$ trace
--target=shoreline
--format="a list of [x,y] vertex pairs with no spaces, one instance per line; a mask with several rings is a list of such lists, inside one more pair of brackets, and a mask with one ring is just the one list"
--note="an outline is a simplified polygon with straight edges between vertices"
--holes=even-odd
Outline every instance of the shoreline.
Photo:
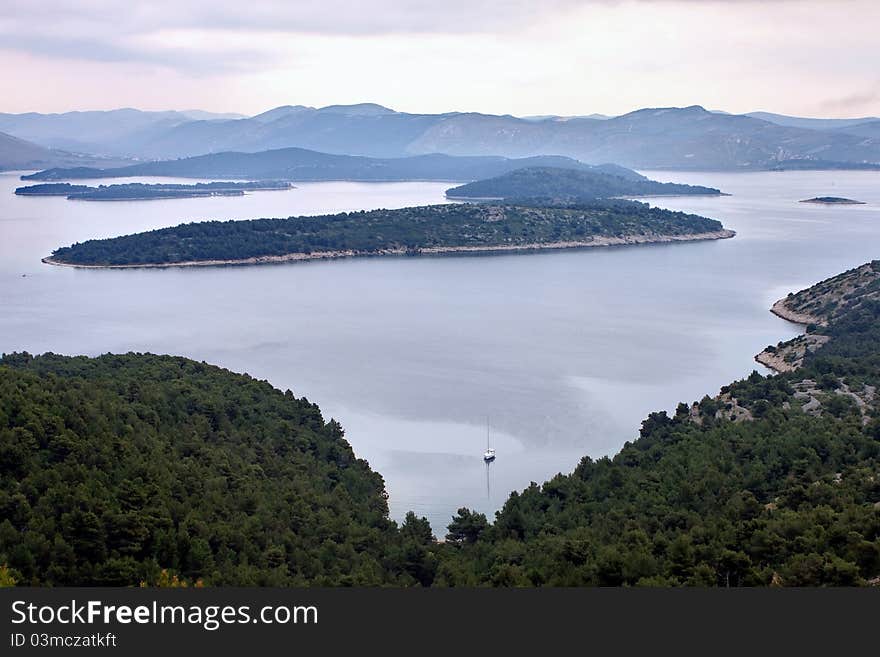
[[85,269],[122,269],[188,267],[236,266],[363,257],[422,255],[482,254],[526,252],[649,244],[657,244],[728,239],[736,235],[735,231],[727,229],[716,231],[683,235],[655,235],[641,234],[622,237],[599,237],[586,241],[567,241],[513,245],[427,247],[416,250],[410,250],[398,247],[371,251],[358,251],[352,250],[297,253],[269,256],[257,256],[239,259],[184,261],[161,263],[140,263],[109,265],[72,263],[54,260],[51,255],[40,259],[44,264]]
[[[641,199],[688,198],[692,197],[705,198],[715,198],[732,195],[729,193],[720,192],[716,193],[684,194],[686,193],[630,195],[624,195],[609,197],[608,198],[620,200]],[[445,199],[455,202],[474,202],[497,201],[508,202],[506,197],[493,197],[489,196],[485,197],[455,196],[445,194]],[[516,206],[516,198],[511,198],[509,203]],[[603,200],[601,199],[589,199],[592,200]]]
[[[792,310],[786,306],[787,297],[776,301],[770,308],[770,312],[784,320],[805,327],[811,324],[825,325],[824,321],[814,316]],[[785,352],[771,352],[765,349],[754,357],[755,361],[778,374],[786,373],[796,370],[799,365],[784,360]],[[806,341],[804,347],[809,340],[809,335],[805,332],[785,344],[795,344],[795,341]]]
[[788,308],[786,304],[788,298],[784,298],[775,302],[770,308],[770,312],[787,321],[800,325],[807,326],[811,324],[824,325],[824,323],[821,319],[806,313],[799,313]]

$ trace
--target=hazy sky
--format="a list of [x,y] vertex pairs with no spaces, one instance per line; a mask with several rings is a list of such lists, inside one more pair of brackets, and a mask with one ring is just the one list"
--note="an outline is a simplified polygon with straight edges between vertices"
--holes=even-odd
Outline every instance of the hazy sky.
[[148,109],[202,109],[253,114],[282,104],[320,105],[373,101],[404,111],[435,112],[454,110],[517,114],[619,114],[642,106],[698,105],[735,112],[762,110],[813,116],[880,116],[880,0],[763,0],[507,0],[383,0],[356,2],[341,0],[155,0],[148,2],[113,0],[0,0],[0,112],[55,111],[133,106]]

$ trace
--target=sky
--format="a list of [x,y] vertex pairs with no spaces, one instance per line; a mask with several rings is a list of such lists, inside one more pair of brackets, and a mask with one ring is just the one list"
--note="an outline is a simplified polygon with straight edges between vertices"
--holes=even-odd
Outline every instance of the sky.
[[150,0],[0,0],[0,112],[48,112],[125,107],[148,109],[196,109],[253,114],[287,103],[316,106],[373,101],[406,112],[474,111],[513,115],[623,113],[637,108],[693,105],[739,113],[756,110],[815,117],[852,117],[880,115],[880,1],[876,0],[447,0],[247,0]]

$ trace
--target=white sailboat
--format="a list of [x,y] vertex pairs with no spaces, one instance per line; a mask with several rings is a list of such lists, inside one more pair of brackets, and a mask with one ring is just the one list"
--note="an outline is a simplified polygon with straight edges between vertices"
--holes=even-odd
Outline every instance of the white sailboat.
[[488,464],[495,460],[496,456],[494,448],[490,447],[489,423],[487,418],[487,447],[484,453],[483,457],[484,461]]

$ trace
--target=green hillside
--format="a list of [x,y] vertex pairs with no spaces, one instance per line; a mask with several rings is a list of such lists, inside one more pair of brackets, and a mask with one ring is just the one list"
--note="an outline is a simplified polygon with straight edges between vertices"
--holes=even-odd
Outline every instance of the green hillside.
[[8,564],[19,584],[128,586],[157,581],[164,568],[188,581],[219,585],[324,585],[414,583],[399,555],[405,545],[388,515],[383,479],[353,454],[338,423],[324,419],[316,405],[253,378],[182,358],[134,354],[94,358],[15,354],[0,359],[0,564]]

